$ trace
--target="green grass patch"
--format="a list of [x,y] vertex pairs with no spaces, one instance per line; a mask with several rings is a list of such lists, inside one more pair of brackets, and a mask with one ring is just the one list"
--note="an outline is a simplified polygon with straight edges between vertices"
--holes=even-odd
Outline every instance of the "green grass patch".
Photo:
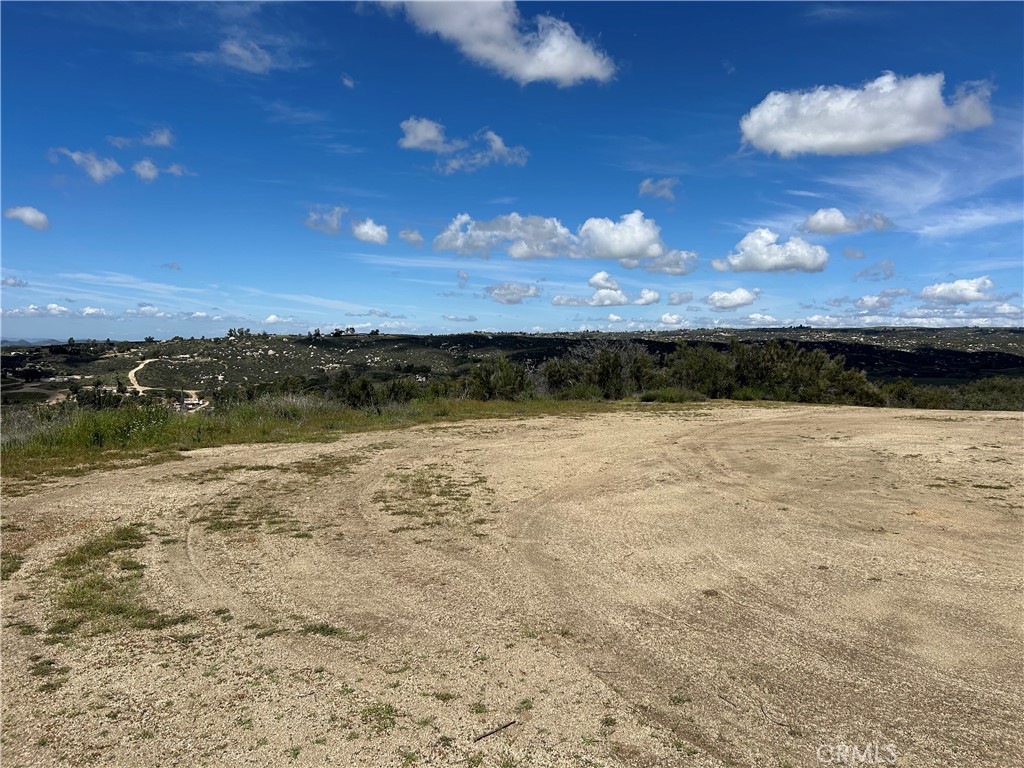
[[73,632],[91,635],[127,629],[164,629],[195,619],[192,614],[169,615],[147,606],[141,595],[143,564],[131,558],[114,556],[119,552],[138,549],[145,545],[147,534],[140,524],[116,528],[81,544],[54,560],[53,570],[59,578],[52,597],[54,607],[47,633],[47,642],[65,642]]
[[20,554],[4,550],[0,552],[0,580],[5,581],[18,571],[24,562],[24,557]]
[[327,622],[310,623],[303,626],[301,632],[307,635],[317,635],[327,637],[332,637],[346,641],[361,641],[365,636],[354,633],[347,629],[335,626]]
[[374,731],[379,734],[387,732],[394,727],[398,713],[395,707],[391,704],[382,704],[378,703],[369,705],[363,708],[360,713],[361,722],[367,725]]

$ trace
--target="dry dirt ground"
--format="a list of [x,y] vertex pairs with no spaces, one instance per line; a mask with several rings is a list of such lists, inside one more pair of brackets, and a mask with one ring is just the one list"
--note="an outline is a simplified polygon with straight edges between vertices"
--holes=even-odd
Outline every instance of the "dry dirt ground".
[[[1022,645],[1023,421],[1019,414],[725,405],[656,411],[466,423],[346,436],[330,443],[228,447],[190,452],[179,462],[56,480],[26,495],[4,498],[5,546],[24,553],[24,564],[3,586],[3,765],[222,766],[798,766],[885,764],[904,766],[1024,766]],[[89,622],[64,635],[49,633],[70,583],[54,562],[83,542],[133,523],[143,542],[90,567],[123,567],[138,599],[168,617],[190,612],[193,620],[153,629]]]

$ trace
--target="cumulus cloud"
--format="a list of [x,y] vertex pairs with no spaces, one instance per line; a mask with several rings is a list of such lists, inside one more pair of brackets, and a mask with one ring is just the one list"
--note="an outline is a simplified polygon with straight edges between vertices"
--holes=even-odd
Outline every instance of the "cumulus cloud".
[[365,242],[371,242],[383,245],[387,243],[388,237],[387,227],[384,225],[377,225],[371,217],[364,220],[353,221],[352,228],[353,235],[358,239]]
[[930,304],[967,304],[973,302],[996,300],[991,292],[994,288],[994,284],[988,276],[984,275],[973,279],[962,279],[946,283],[938,283],[925,286],[920,292],[919,297]]
[[761,289],[748,290],[743,288],[738,288],[730,292],[716,291],[703,298],[703,302],[715,309],[721,311],[726,311],[749,305],[756,301],[761,292]]
[[16,288],[26,287],[30,284],[14,276],[7,276],[0,281],[0,285],[5,287]]
[[114,317],[115,314],[103,308],[88,306],[82,308],[78,314],[84,318],[109,318]]
[[[521,304],[524,298],[536,297],[540,295],[540,291],[537,285],[506,281],[501,283],[484,287],[484,291],[490,298],[499,303],[508,305],[515,304]],[[469,276],[460,271],[460,281],[464,282]]]
[[676,326],[687,324],[687,320],[681,315],[673,313],[664,313],[659,317],[659,322],[665,325]]
[[646,271],[675,275],[687,274],[694,268],[698,255],[694,252],[669,249],[662,240],[659,227],[653,219],[647,219],[641,210],[622,215],[616,223],[607,218],[590,218],[581,225],[578,231],[579,251],[575,254],[579,257],[617,259],[622,266],[632,268],[643,265]]
[[824,247],[810,244],[798,237],[794,237],[782,244],[777,244],[778,234],[767,228],[758,228],[744,237],[737,245],[735,253],[730,253],[725,260],[714,259],[712,266],[717,270],[777,272],[775,271],[798,271],[815,272],[822,271],[830,256]]
[[525,216],[515,213],[499,216],[489,221],[475,221],[468,213],[459,214],[434,241],[434,250],[449,250],[465,255],[488,256],[493,249],[503,246],[512,258],[552,258],[563,255],[578,258],[616,259],[626,268],[643,267],[646,271],[672,275],[686,274],[694,269],[699,255],[694,252],[669,249],[661,239],[659,228],[654,220],[645,218],[642,211],[636,210],[615,221],[605,218],[590,218],[574,234],[556,218]]
[[263,324],[272,325],[286,323],[290,323],[294,322],[293,317],[282,317],[275,314],[270,314],[264,319]]
[[876,281],[887,280],[893,277],[895,273],[895,263],[887,259],[883,259],[877,263],[869,266],[859,271],[854,274],[854,280],[863,279],[874,282]]
[[588,285],[595,289],[591,297],[585,297],[558,295],[552,299],[552,304],[558,306],[592,306],[596,307],[611,306],[620,306],[629,304],[640,305],[648,305],[656,303],[660,300],[660,295],[655,291],[644,288],[636,299],[631,301],[626,293],[622,291],[617,281],[608,273],[604,271],[598,271],[588,281]]
[[410,117],[400,123],[403,133],[402,137],[398,143],[401,148],[425,151],[441,154],[445,154],[457,151],[465,146],[465,142],[460,140],[449,142],[445,134],[445,128],[442,124],[425,118]]
[[132,165],[132,171],[141,179],[147,182],[151,182],[157,179],[160,172],[156,165],[148,158],[146,158]]
[[539,81],[552,81],[562,88],[590,79],[605,83],[615,74],[615,66],[609,57],[592,45],[582,40],[568,22],[546,15],[539,15],[529,22],[523,20],[514,2],[458,3],[437,3],[406,2],[403,7],[411,21],[423,32],[435,34],[456,45],[467,58],[523,85]]
[[752,313],[747,316],[746,320],[756,325],[763,325],[778,322],[776,318],[770,314]]
[[689,291],[685,292],[669,292],[668,305],[681,305],[690,302],[693,297],[693,293]]
[[837,85],[821,86],[809,91],[772,92],[740,120],[743,140],[766,152],[788,157],[806,153],[824,155],[858,155],[888,151],[903,146],[937,141],[952,131],[970,130],[992,123],[992,115],[989,106],[991,87],[988,82],[972,82],[960,86],[948,105],[942,94],[945,79],[942,73],[903,77],[887,72],[875,80],[853,89]]
[[416,247],[422,246],[424,239],[420,232],[415,229],[404,229],[399,232],[399,237],[407,243]]
[[49,229],[50,224],[47,215],[36,208],[29,206],[15,206],[7,209],[4,213],[5,218],[10,219],[15,219],[32,228],[39,231],[44,231]]
[[331,235],[339,235],[342,215],[348,210],[343,206],[315,206],[308,214],[304,222],[306,227],[316,231]]
[[538,258],[551,258],[566,252],[574,241],[574,235],[555,218],[546,218],[538,216],[523,216],[514,212],[488,221],[475,221],[466,213],[456,216],[434,240],[433,247],[435,251],[448,250],[464,255],[479,255],[488,256],[492,250],[500,245],[505,245],[510,257],[521,259]]
[[676,200],[673,189],[679,182],[677,176],[657,179],[649,178],[644,179],[639,186],[639,195],[657,197],[672,201]]
[[103,183],[116,175],[123,173],[123,168],[114,160],[110,158],[100,158],[92,151],[87,152],[73,151],[63,147],[51,150],[51,161],[56,162],[58,155],[64,155],[81,168],[97,183]]
[[52,316],[66,316],[71,314],[71,309],[55,303],[50,303],[43,307],[33,304],[24,307],[10,308],[2,308],[2,315],[6,317],[29,317]]
[[613,313],[609,313],[606,318],[609,322],[613,323],[620,322],[624,319],[622,317]]
[[891,222],[884,215],[876,213],[872,214],[863,214],[854,218],[848,218],[843,212],[836,208],[822,208],[807,217],[800,228],[804,232],[829,235],[858,232],[870,228],[881,231],[891,227]]
[[660,294],[656,291],[650,289],[642,288],[639,297],[632,302],[635,305],[639,305],[643,306],[658,303],[660,299]]
[[447,175],[460,171],[471,172],[491,164],[524,165],[530,155],[523,146],[508,147],[500,135],[486,128],[478,132],[470,139],[448,139],[443,124],[425,118],[411,117],[400,123],[403,133],[398,143],[401,148],[430,152],[444,157],[435,164],[436,170]]
[[861,297],[854,302],[854,306],[858,309],[869,312],[882,312],[890,310],[894,299],[910,294],[908,290],[904,288],[898,288],[896,289],[886,289],[877,294],[867,295]]

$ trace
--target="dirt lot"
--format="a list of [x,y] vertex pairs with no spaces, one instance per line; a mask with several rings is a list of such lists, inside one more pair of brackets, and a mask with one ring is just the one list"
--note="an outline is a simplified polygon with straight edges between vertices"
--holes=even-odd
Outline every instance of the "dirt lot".
[[[743,766],[900,765],[1024,766],[1022,600],[1024,420],[1016,414],[717,405],[662,411],[448,425],[343,437],[335,443],[233,447],[189,452],[181,462],[57,480],[29,495],[4,498],[5,547],[25,558],[3,587],[3,765],[230,766],[246,765]],[[123,603],[84,600],[89,583],[117,589]],[[127,537],[125,548],[96,546],[111,531]],[[126,600],[142,613],[117,613]]]

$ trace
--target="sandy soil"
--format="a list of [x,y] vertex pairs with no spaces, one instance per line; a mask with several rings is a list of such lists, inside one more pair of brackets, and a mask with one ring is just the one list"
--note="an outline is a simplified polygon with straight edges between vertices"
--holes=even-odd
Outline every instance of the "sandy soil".
[[[228,766],[250,765],[791,766],[870,763],[909,766],[1024,766],[1022,596],[1024,419],[1017,414],[719,405],[670,411],[445,425],[343,437],[335,443],[232,447],[191,452],[180,462],[57,480],[29,495],[4,499],[5,546],[25,553],[24,566],[3,584],[3,765]],[[56,588],[53,559],[87,538],[133,521],[153,524],[145,547],[130,553],[146,565],[141,581],[147,604],[168,612],[192,611],[197,619],[171,628],[73,636],[70,644],[43,644]],[[56,690],[42,691],[32,659],[67,667]],[[309,633],[321,621],[337,634]]]

